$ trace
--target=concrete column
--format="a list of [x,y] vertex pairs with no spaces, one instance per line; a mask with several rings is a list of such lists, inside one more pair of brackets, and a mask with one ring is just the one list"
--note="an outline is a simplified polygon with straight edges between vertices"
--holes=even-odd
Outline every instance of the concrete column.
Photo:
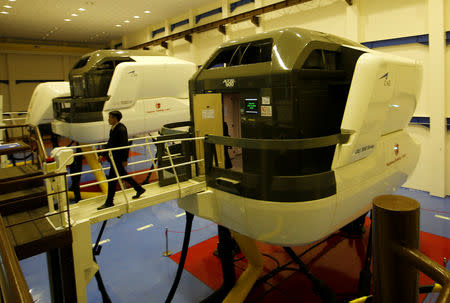
[[446,110],[445,101],[445,47],[444,8],[444,0],[428,0],[428,17],[429,39],[429,64],[430,68],[429,79],[429,90],[428,94],[429,98],[430,118],[430,134],[431,138],[430,142],[430,146],[422,146],[422,148],[430,148],[432,153],[429,168],[433,177],[430,183],[430,194],[436,196],[445,197],[446,169],[445,149],[446,151],[446,120],[445,114]]
[[64,81],[68,81],[68,75],[72,67],[70,66],[69,57],[70,56],[64,55],[62,56],[63,66],[62,70],[63,68],[62,74],[63,72],[63,77]]
[[[166,55],[169,56],[173,56],[173,46],[171,41],[167,41],[168,47],[166,50]],[[165,36],[167,36],[171,34],[170,27],[170,21],[166,19],[164,23],[165,29]]]
[[359,14],[360,16],[359,9],[359,0],[353,0],[353,5],[347,5],[346,12],[346,36],[347,38],[356,42],[360,42],[360,37]]
[[[264,27],[263,16],[265,15],[261,15],[260,17],[259,15],[260,21],[260,23],[259,27],[256,27],[255,32],[256,34],[265,32],[264,31]],[[262,7],[263,5],[263,0],[255,0],[255,3],[254,8],[257,9]]]
[[[197,57],[196,37],[196,35],[198,34],[192,34],[192,43],[190,43],[189,48],[191,54],[191,58],[195,61],[195,60]],[[196,12],[192,9],[190,9],[189,12],[188,16],[189,20],[189,27],[192,28],[196,26],[195,22],[195,18]]]
[[[230,16],[230,7],[229,0],[222,0],[222,19],[226,18]],[[225,35],[223,35],[223,42],[226,42],[230,40],[229,31],[231,31],[233,25],[229,24],[227,25],[226,26],[226,30],[227,34]]]
[[123,36],[122,37],[122,47],[123,49],[127,49],[129,47],[128,43],[128,39],[126,35],[125,35]]

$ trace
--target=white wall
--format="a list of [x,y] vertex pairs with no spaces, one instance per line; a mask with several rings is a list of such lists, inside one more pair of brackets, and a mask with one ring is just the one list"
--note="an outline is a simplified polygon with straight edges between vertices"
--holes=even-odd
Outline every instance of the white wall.
[[[68,80],[68,74],[73,65],[74,65],[81,55],[71,54],[72,55],[62,54],[37,54],[33,53],[8,51],[7,53],[0,52],[0,80],[8,80],[9,84],[0,83],[0,95],[3,95],[3,109],[5,112],[10,111],[26,111],[34,88],[42,81],[47,80]],[[31,80],[37,82],[17,83],[16,80]]]
[[410,36],[427,33],[428,32],[427,5],[427,0],[379,0],[375,1],[366,0],[359,1],[360,7],[360,13],[361,41],[371,41]]
[[[445,7],[442,12],[445,22],[444,27],[446,31],[450,30],[450,0],[353,0],[354,5],[350,8],[344,0],[316,0],[266,14],[261,17],[261,27],[257,28],[251,22],[247,21],[227,26],[227,35],[223,36],[216,30],[212,30],[202,33],[193,35],[193,43],[189,44],[183,40],[171,42],[170,55],[193,61],[197,64],[203,64],[218,45],[224,41],[269,30],[292,26],[302,27],[330,33],[350,38],[359,42],[363,42],[405,37],[439,32],[436,27],[434,11],[428,9],[430,5],[439,3]],[[432,188],[435,184],[444,182],[445,193],[450,195],[450,173],[444,177],[434,172],[432,166],[436,167],[436,159],[444,160],[441,164],[441,170],[450,171],[450,133],[440,132],[434,132],[432,137],[429,129],[421,126],[412,126],[407,129],[417,141],[422,143],[422,154],[416,169],[405,185],[413,188],[433,192],[439,192]],[[436,115],[436,92],[435,78],[439,71],[434,58],[430,52],[430,47],[422,44],[409,44],[381,48],[377,50],[421,61],[424,68],[424,75],[422,87],[415,114],[417,116],[431,116]],[[446,46],[445,55],[440,66],[445,66],[445,87],[439,87],[438,96],[445,95],[445,104],[441,112],[446,112],[446,116],[450,118],[450,47]],[[255,4],[250,4],[240,7],[231,14],[232,15],[277,2],[280,0],[255,0]],[[226,7],[231,1],[223,0],[219,2],[214,2],[209,6],[189,12],[190,16],[210,10],[219,6]],[[221,16],[219,15],[202,20],[201,24],[206,23],[231,15],[225,10]],[[436,140],[444,143],[445,149],[432,147]],[[164,37],[160,35],[156,38]]]

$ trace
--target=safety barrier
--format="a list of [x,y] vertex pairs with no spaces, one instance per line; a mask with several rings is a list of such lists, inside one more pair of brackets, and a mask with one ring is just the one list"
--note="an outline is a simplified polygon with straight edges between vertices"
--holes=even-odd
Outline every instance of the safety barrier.
[[[8,154],[13,165],[16,165],[16,161],[25,161],[29,158],[31,158],[31,162],[39,167],[46,157],[46,151],[38,127],[26,124],[16,124],[14,125],[6,125],[0,126],[0,131],[4,131],[4,136],[0,136],[0,143],[4,146],[0,150],[0,154],[4,155]],[[23,153],[23,158],[17,158],[16,153]],[[10,143],[10,147],[6,145]]]
[[382,195],[373,200],[374,262],[374,280],[375,298],[377,302],[389,303],[398,302],[418,302],[419,287],[418,282],[418,269],[429,277],[442,285],[437,303],[450,302],[450,271],[428,257],[419,251],[419,229],[420,203],[410,198],[393,195]]
[[[104,149],[100,149],[105,143],[88,144],[84,145],[64,147],[64,149],[81,149],[86,151],[74,153],[59,163],[56,171],[64,171],[67,165],[73,161],[74,157],[85,156],[92,156],[97,157],[99,153],[109,155],[111,165],[108,167],[101,167],[79,172],[71,173],[67,174],[67,178],[77,176],[93,173],[104,172],[113,169],[117,177],[106,180],[99,180],[86,184],[80,185],[80,189],[103,184],[116,180],[118,180],[120,186],[120,190],[128,208],[129,201],[125,191],[125,185],[122,183],[124,178],[132,177],[157,172],[170,171],[173,175],[173,183],[176,183],[181,193],[180,182],[186,180],[180,177],[180,169],[187,166],[198,165],[204,159],[196,159],[193,153],[194,149],[189,149],[189,154],[183,154],[186,150],[175,152],[171,152],[173,145],[186,143],[191,144],[198,140],[203,140],[205,137],[190,137],[189,134],[182,135],[155,136],[149,136],[134,138],[129,140],[130,143],[137,141],[144,141],[143,143],[131,144],[127,146]],[[127,163],[130,166],[149,163],[152,163],[152,168],[130,173],[124,176],[120,176],[114,160],[114,151],[126,149],[133,149],[143,147],[147,154],[145,159]],[[159,155],[154,156],[151,149],[152,145],[160,151]],[[180,157],[185,160],[190,158],[190,160],[179,162]],[[160,173],[160,182],[163,175]],[[163,185],[169,185],[166,181]],[[165,165],[161,165],[164,161]]]
[[1,295],[0,302],[15,302],[32,303],[33,301],[28,287],[16,255],[8,237],[4,223],[2,218],[0,216],[0,262],[2,266],[0,266],[0,279]]

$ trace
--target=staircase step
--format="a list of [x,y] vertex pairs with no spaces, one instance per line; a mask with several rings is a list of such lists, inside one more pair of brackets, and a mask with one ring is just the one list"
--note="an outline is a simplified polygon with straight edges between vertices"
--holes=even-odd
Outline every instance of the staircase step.
[[[16,191],[36,187],[43,186],[43,180],[31,180],[33,181],[25,180],[20,180],[27,178],[36,176],[44,174],[43,172],[33,165],[25,165],[21,166],[16,166],[5,168],[0,169],[0,194],[5,194]],[[15,183],[9,183],[13,181]]]
[[25,189],[23,189],[8,193],[0,194],[0,214],[4,215],[9,215],[15,213],[33,209],[44,206],[47,204],[46,190],[45,186],[36,187]]

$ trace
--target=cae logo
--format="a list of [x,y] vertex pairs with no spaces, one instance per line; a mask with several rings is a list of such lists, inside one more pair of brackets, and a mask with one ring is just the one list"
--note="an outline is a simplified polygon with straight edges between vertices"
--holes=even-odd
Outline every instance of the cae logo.
[[388,78],[389,74],[388,72],[386,73],[378,79],[384,79],[384,86],[391,86],[391,80]]

